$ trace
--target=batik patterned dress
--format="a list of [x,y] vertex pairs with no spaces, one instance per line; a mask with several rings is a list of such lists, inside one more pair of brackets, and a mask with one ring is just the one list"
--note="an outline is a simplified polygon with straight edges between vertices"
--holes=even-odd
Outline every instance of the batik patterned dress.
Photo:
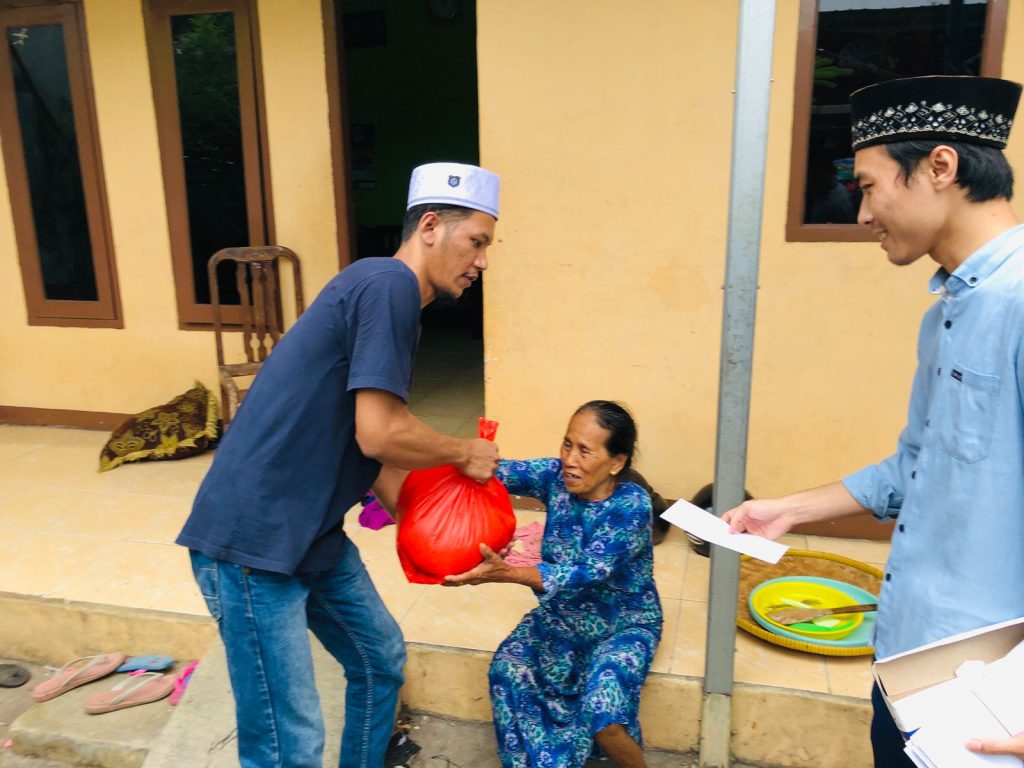
[[654,580],[650,498],[641,487],[622,482],[608,499],[592,503],[569,493],[564,486],[561,462],[557,458],[501,462],[497,475],[512,494],[534,497],[547,505],[547,514],[539,568],[544,590],[537,593],[540,605],[526,616],[497,649],[488,674],[499,753],[504,768],[576,768],[583,765],[594,748],[594,734],[612,724],[622,724],[634,739],[641,742],[638,712],[641,687],[647,675],[661,635],[662,613]]

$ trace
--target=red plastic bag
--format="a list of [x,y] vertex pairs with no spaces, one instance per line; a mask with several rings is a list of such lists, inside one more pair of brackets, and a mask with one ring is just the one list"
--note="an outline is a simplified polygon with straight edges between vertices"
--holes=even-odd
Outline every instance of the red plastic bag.
[[[482,484],[464,475],[453,466],[447,465],[430,469],[410,472],[400,491],[397,507],[398,514],[397,549],[400,561],[410,583],[442,584],[446,575],[461,574],[482,562],[478,544],[484,543],[498,552],[510,542],[517,525],[508,492],[495,477]],[[498,423],[481,418],[479,424],[479,436],[493,441]]]

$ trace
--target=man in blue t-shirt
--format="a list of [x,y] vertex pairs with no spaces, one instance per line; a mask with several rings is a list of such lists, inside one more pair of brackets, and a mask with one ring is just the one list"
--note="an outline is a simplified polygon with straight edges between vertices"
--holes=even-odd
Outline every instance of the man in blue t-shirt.
[[372,488],[390,506],[404,471],[450,463],[480,482],[492,477],[499,454],[495,443],[480,439],[459,439],[437,433],[417,419],[407,407],[421,309],[439,296],[459,297],[484,271],[498,213],[498,176],[475,166],[435,162],[413,170],[401,245],[393,258],[360,259],[331,280],[269,355],[220,444],[177,543],[190,548],[194,575],[223,638],[236,705],[239,754],[242,768],[321,767],[324,736],[307,628],[345,668],[347,688],[340,766],[382,766],[393,724],[406,654],[401,630],[380,599],[352,542],[342,532],[343,515]]

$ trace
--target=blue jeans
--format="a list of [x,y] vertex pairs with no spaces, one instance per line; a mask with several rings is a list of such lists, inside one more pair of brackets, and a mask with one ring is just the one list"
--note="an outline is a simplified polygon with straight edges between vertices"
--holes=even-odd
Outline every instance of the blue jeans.
[[346,539],[340,563],[329,571],[289,576],[236,565],[191,550],[193,573],[211,613],[217,622],[226,651],[229,675],[236,703],[239,755],[242,768],[322,768],[324,731],[307,627],[343,666],[347,682],[344,723],[339,768],[381,768],[393,727],[406,653],[401,630],[381,600],[359,556],[358,547]]

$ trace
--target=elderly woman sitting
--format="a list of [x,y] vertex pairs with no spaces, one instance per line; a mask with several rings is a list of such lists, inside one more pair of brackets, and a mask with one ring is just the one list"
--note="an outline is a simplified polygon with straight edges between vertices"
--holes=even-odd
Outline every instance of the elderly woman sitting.
[[597,745],[620,768],[644,767],[638,712],[640,693],[661,636],[662,613],[653,575],[650,497],[640,486],[619,478],[629,470],[636,445],[636,427],[630,414],[616,402],[591,401],[578,408],[569,423],[558,458],[500,462],[498,475],[511,493],[536,498],[548,506],[540,564],[530,567],[512,567],[483,544],[484,562],[467,573],[446,577],[449,586],[507,581],[532,587],[540,605],[525,616],[495,652],[489,675],[493,714],[501,762],[507,768],[541,766],[582,767]]

